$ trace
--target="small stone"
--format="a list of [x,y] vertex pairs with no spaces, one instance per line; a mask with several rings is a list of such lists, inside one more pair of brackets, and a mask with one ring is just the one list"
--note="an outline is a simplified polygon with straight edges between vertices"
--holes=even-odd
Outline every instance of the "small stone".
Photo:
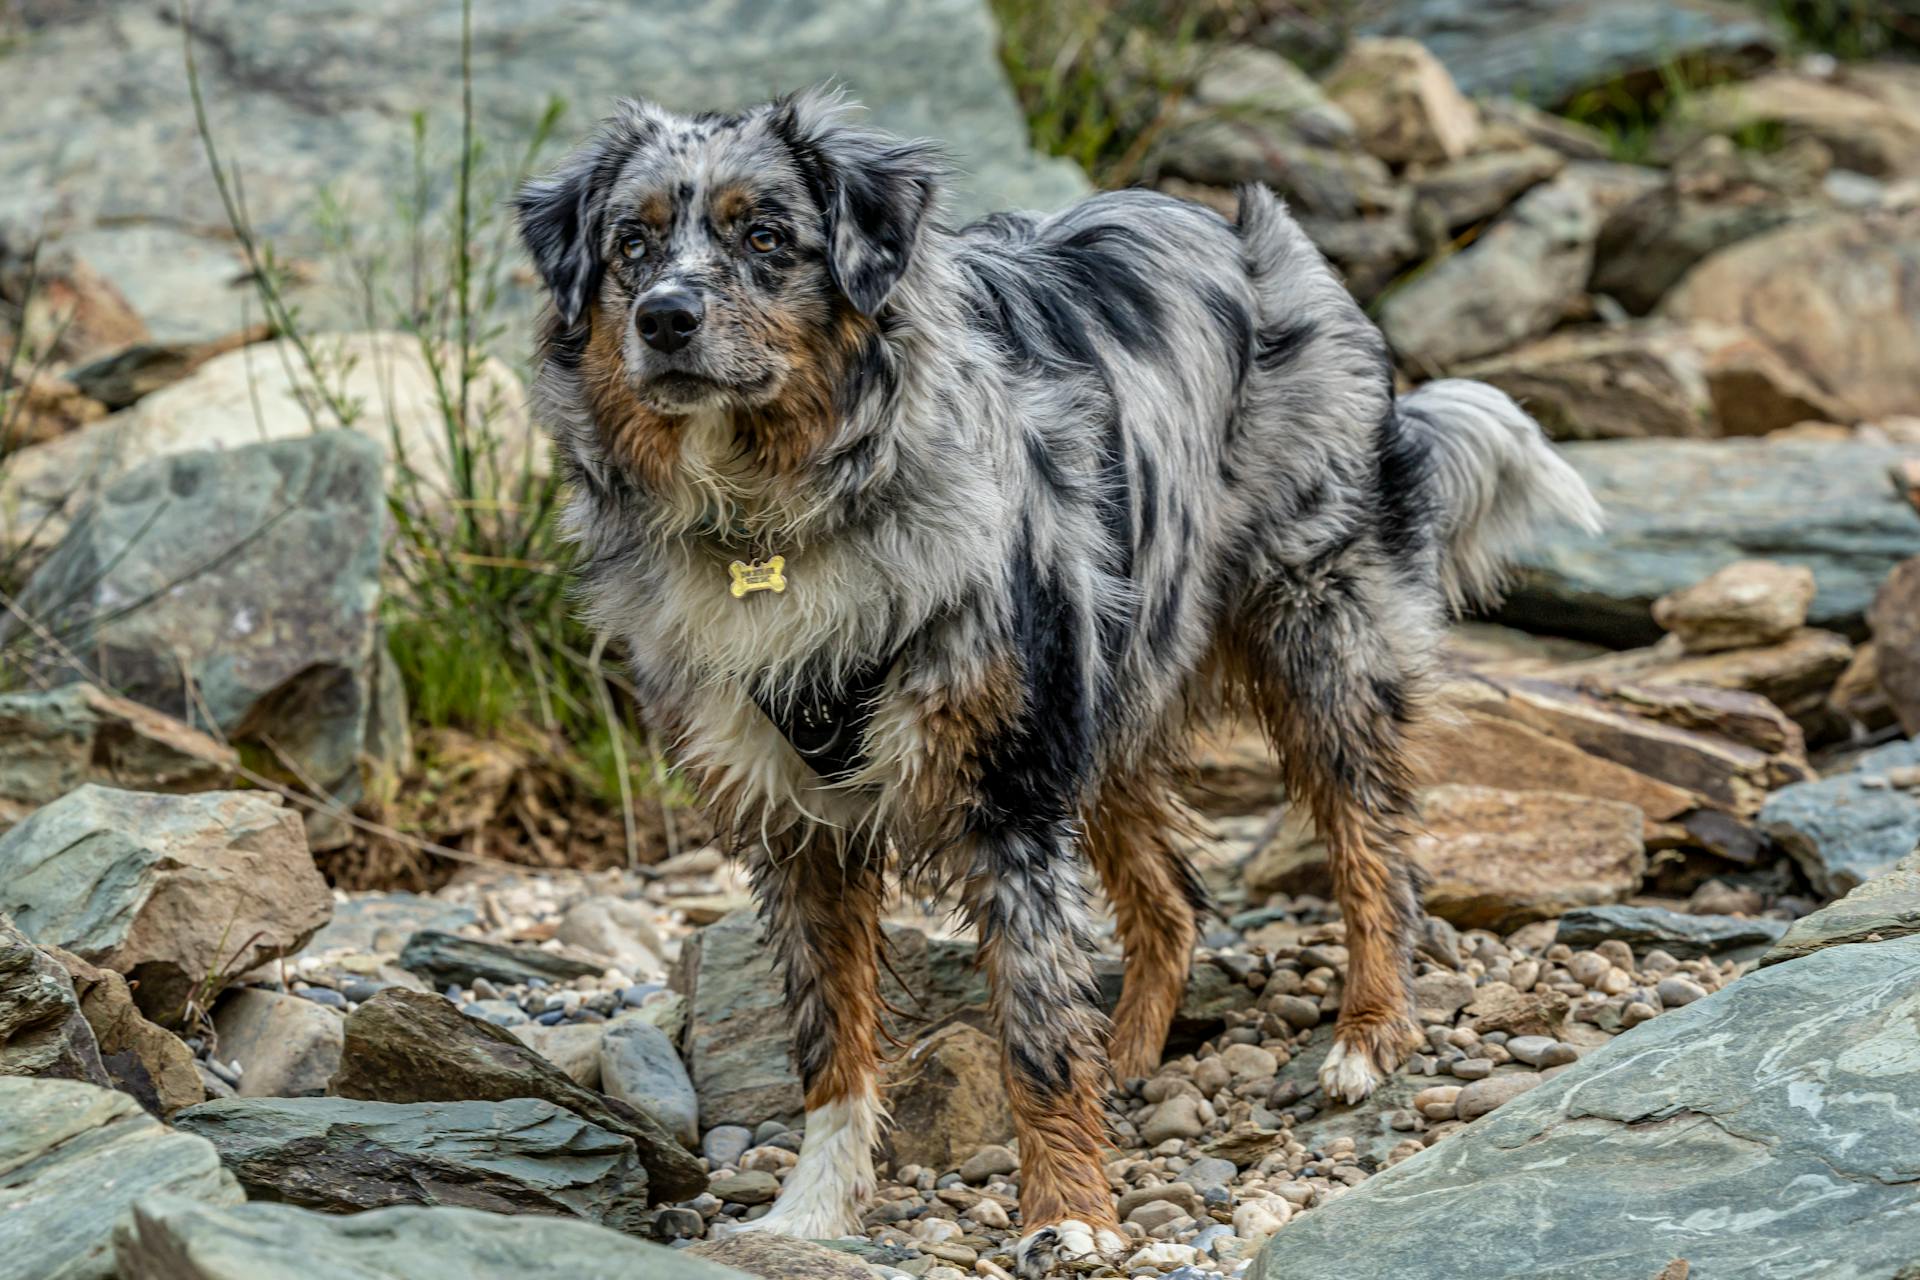
[[1270,1010],[1291,1026],[1301,1029],[1310,1029],[1318,1025],[1321,1017],[1321,1009],[1316,1002],[1302,996],[1284,994],[1271,998]]
[[1679,1008],[1705,997],[1708,993],[1704,987],[1690,979],[1678,976],[1672,976],[1659,980],[1655,991],[1665,1009]]
[[769,1119],[760,1123],[754,1130],[755,1145],[765,1144],[776,1137],[789,1131],[788,1126],[776,1119]]
[[989,1197],[983,1197],[966,1212],[981,1227],[993,1230],[1005,1230],[1010,1228],[1011,1224],[1007,1211],[999,1202]]
[[1276,1055],[1255,1044],[1236,1043],[1228,1046],[1217,1058],[1226,1065],[1236,1083],[1260,1079],[1268,1079],[1277,1074],[1280,1064]]
[[670,1207],[659,1210],[654,1216],[652,1229],[656,1238],[667,1241],[698,1238],[705,1233],[705,1221],[699,1212],[689,1207]]
[[1140,1126],[1141,1141],[1151,1148],[1169,1140],[1194,1138],[1204,1132],[1206,1125],[1201,1113],[1202,1100],[1188,1095],[1177,1095],[1157,1105]]
[[1292,1215],[1293,1207],[1287,1200],[1278,1197],[1245,1201],[1237,1207],[1232,1216],[1232,1226],[1237,1237],[1254,1244],[1263,1242],[1284,1226]]
[[1169,1223],[1192,1216],[1179,1206],[1165,1200],[1152,1200],[1138,1207],[1125,1220],[1139,1226],[1150,1234]]
[[1464,1058],[1449,1064],[1449,1073],[1459,1079],[1473,1081],[1485,1079],[1492,1074],[1495,1064],[1491,1058],[1484,1057]]
[[962,1180],[969,1185],[982,1185],[992,1176],[1010,1174],[1018,1167],[1018,1162],[1013,1152],[1007,1147],[998,1145],[988,1145],[980,1148],[976,1153],[961,1164],[959,1171]]
[[753,1133],[742,1125],[719,1125],[707,1131],[702,1140],[701,1150],[711,1168],[734,1167],[747,1149],[753,1144]]
[[1195,1161],[1181,1174],[1184,1180],[1204,1197],[1215,1188],[1225,1190],[1230,1188],[1238,1174],[1237,1168],[1232,1161],[1218,1157],[1208,1156]]
[[296,1097],[322,1094],[341,1060],[345,1022],[336,1012],[293,996],[247,987],[230,993],[215,1007],[213,1018],[222,1056],[240,1067],[237,1088],[242,1097]]
[[1621,1025],[1626,1028],[1634,1027],[1657,1016],[1657,1011],[1649,1004],[1638,1000],[1628,1002],[1621,1011]]
[[1652,606],[1653,621],[1677,636],[1687,652],[1701,653],[1774,644],[1805,624],[1815,593],[1814,571],[1803,565],[1790,566],[1762,560],[1746,560],[1730,564],[1694,585],[1661,597]]
[[778,1195],[780,1188],[778,1180],[770,1173],[756,1170],[718,1176],[711,1180],[708,1190],[722,1200],[747,1205],[769,1204]]
[[1456,1101],[1456,1110],[1460,1119],[1470,1121],[1490,1112],[1506,1102],[1538,1086],[1543,1078],[1533,1073],[1516,1073],[1491,1077],[1477,1081],[1463,1088]]

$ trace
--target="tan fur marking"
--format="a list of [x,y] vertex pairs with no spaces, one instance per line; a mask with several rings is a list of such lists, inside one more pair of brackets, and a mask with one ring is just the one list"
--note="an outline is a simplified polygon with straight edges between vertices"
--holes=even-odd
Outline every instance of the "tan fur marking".
[[878,1043],[883,1005],[878,986],[883,879],[877,874],[845,874],[837,878],[825,867],[818,881],[805,892],[808,931],[816,954],[816,969],[824,985],[835,1028],[831,1054],[825,1069],[809,1084],[804,1102],[809,1111],[848,1098],[865,1098],[873,1090],[881,1060]]
[[672,204],[669,194],[663,191],[657,191],[648,195],[639,205],[636,211],[640,219],[654,229],[663,231],[670,228],[672,220]]
[[681,424],[676,418],[651,411],[633,396],[619,336],[603,316],[592,315],[588,342],[581,361],[582,380],[594,421],[610,453],[656,491],[666,488],[679,462]]
[[736,415],[736,429],[749,451],[771,475],[797,475],[831,441],[840,421],[835,395],[852,357],[872,325],[867,319],[843,307],[836,321],[823,333],[803,318],[782,312],[769,319],[764,327],[763,343],[786,354],[790,367],[776,398]]
[[985,768],[984,747],[1018,712],[1020,697],[1016,668],[1011,658],[991,660],[978,681],[963,688],[945,688],[921,701],[914,711],[922,752],[903,790],[902,803],[907,824],[928,844],[948,842],[958,836],[965,798],[976,793]]
[[727,224],[743,216],[754,207],[754,199],[748,187],[732,185],[715,190],[709,201],[709,208],[714,221],[719,224]]

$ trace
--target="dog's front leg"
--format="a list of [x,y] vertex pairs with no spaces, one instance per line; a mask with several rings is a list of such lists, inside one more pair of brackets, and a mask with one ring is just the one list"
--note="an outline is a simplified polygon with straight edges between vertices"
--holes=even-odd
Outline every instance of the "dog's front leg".
[[979,933],[980,951],[1003,1044],[1003,1064],[1019,1147],[1023,1237],[1017,1249],[1021,1277],[1044,1277],[1055,1262],[1124,1247],[1101,1157],[1107,1142],[1102,1103],[1107,1079],[1104,1020],[1099,1012],[1091,962],[1087,902],[1080,869],[1065,822],[1014,820],[976,834],[965,892],[965,907]]
[[827,1238],[860,1233],[862,1210],[876,1183],[872,1152],[884,1115],[877,1088],[881,1002],[878,975],[884,867],[880,853],[861,844],[844,848],[832,832],[818,831],[811,842],[802,835],[775,838],[752,862],[753,878],[767,924],[768,939],[783,969],[793,1032],[793,1052],[805,1089],[805,1131],[800,1155],[770,1213],[744,1227],[804,1238]]

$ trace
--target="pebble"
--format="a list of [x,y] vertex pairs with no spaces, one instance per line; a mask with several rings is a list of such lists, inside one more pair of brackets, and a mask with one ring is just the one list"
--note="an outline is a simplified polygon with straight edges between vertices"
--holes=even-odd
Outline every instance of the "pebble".
[[346,983],[341,992],[350,1003],[359,1004],[371,999],[384,989],[383,984],[363,979],[357,979]]
[[708,1131],[702,1141],[702,1153],[707,1158],[710,1168],[730,1167],[736,1165],[743,1154],[753,1143],[753,1133],[744,1127],[737,1125],[719,1125]]
[[1151,1268],[1157,1270],[1166,1270],[1182,1266],[1191,1266],[1201,1260],[1200,1252],[1191,1246],[1172,1242],[1158,1242],[1143,1247],[1127,1259],[1124,1265],[1128,1268]]
[[1655,990],[1663,1006],[1667,1008],[1679,1008],[1705,997],[1709,993],[1699,984],[1685,977],[1671,976],[1660,980]]
[[788,1126],[777,1120],[769,1119],[757,1126],[753,1133],[755,1145],[763,1145],[773,1138],[788,1132]]
[[484,977],[476,977],[470,986],[475,999],[496,1000],[503,998],[500,990],[491,981]]
[[700,1237],[705,1231],[706,1225],[701,1213],[691,1208],[685,1207],[668,1207],[660,1210],[654,1215],[653,1230],[656,1237],[663,1240],[688,1239]]
[[502,1027],[525,1025],[530,1021],[523,1010],[509,1001],[501,1000],[481,1000],[470,1003],[463,1007],[463,1012]]
[[1151,1148],[1171,1139],[1189,1139],[1199,1136],[1206,1128],[1200,1112],[1201,1100],[1189,1095],[1178,1095],[1158,1104],[1140,1126],[1141,1140]]
[[1012,1173],[1019,1165],[1014,1154],[1008,1147],[997,1145],[988,1145],[982,1147],[960,1165],[959,1172],[962,1181],[969,1185],[982,1185],[992,1176]]
[[296,988],[294,994],[315,1003],[328,1007],[345,1010],[348,1004],[347,996],[332,988],[308,986],[303,988]]
[[1217,1157],[1202,1157],[1182,1172],[1182,1178],[1204,1198],[1211,1190],[1228,1190],[1238,1175],[1237,1167],[1231,1161]]
[[968,1215],[976,1223],[982,1227],[995,1230],[1005,1230],[1011,1228],[1011,1222],[1006,1210],[999,1202],[990,1198],[984,1197],[968,1210]]
[[710,1181],[709,1191],[722,1200],[748,1205],[768,1204],[777,1196],[780,1189],[778,1180],[770,1173],[756,1170],[718,1176]]
[[1476,1081],[1488,1078],[1494,1070],[1495,1063],[1489,1057],[1477,1057],[1458,1060],[1450,1064],[1450,1072],[1457,1078],[1470,1081]]
[[1291,1026],[1301,1029],[1310,1029],[1318,1025],[1321,1015],[1321,1009],[1317,1002],[1298,995],[1280,995],[1272,999],[1270,1010]]
[[1491,1112],[1508,1101],[1538,1086],[1542,1080],[1541,1076],[1531,1073],[1513,1073],[1476,1081],[1463,1089],[1456,1099],[1456,1111],[1460,1119],[1469,1121]]
[[1125,1220],[1139,1226],[1150,1234],[1169,1223],[1192,1217],[1183,1208],[1166,1200],[1152,1200],[1133,1210]]

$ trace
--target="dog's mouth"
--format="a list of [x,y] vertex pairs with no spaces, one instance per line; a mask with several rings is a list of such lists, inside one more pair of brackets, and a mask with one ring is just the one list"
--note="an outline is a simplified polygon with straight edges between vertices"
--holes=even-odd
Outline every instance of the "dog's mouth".
[[666,370],[648,379],[640,389],[643,395],[664,410],[690,411],[723,403],[751,404],[763,397],[773,387],[774,379],[771,374],[744,381],[727,381],[704,374],[683,370]]

